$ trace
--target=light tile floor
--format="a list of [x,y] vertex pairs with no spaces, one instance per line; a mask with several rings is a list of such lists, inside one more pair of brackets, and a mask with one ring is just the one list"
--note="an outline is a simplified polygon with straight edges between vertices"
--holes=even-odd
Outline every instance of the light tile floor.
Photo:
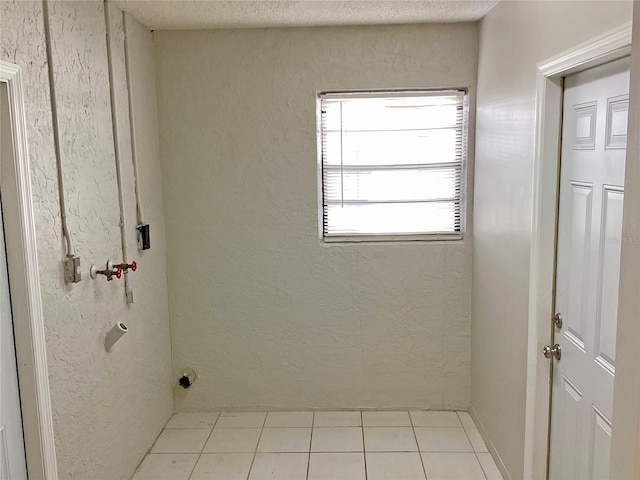
[[294,480],[503,480],[472,419],[467,412],[415,411],[337,411],[333,412],[267,412],[179,413],[173,416],[134,475],[133,480],[261,480],[265,479]]

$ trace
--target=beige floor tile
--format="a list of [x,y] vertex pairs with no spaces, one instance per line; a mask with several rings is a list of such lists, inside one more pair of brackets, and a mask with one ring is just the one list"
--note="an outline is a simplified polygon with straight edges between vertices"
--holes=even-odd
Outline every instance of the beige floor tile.
[[312,427],[314,413],[311,411],[301,411],[297,412],[268,412],[265,427],[269,428],[284,427]]
[[299,411],[295,412],[181,412],[173,416],[138,469],[132,480],[245,480],[249,474],[249,480],[342,480],[425,480],[425,475],[430,480],[486,480],[503,480],[501,475],[470,415],[466,412],[430,411],[346,411],[316,412]]
[[361,427],[319,427],[313,429],[311,452],[363,452],[363,433]]
[[250,473],[249,480],[305,480],[307,472],[309,454],[305,453],[257,453]]
[[494,460],[490,453],[478,453],[477,457],[486,476],[488,480],[503,480],[503,477]]
[[407,411],[366,411],[362,413],[363,426],[411,426],[411,421]]
[[387,452],[383,453],[366,453],[366,462],[367,480],[425,480],[425,476],[419,453],[414,453],[394,452],[392,453]]
[[456,412],[442,411],[411,411],[410,413],[413,424],[413,426],[436,427],[461,427],[462,425]]
[[248,453],[255,452],[261,432],[260,428],[234,428],[236,429],[224,428],[220,429],[214,428],[209,439],[204,448],[203,452],[208,453]]
[[170,419],[165,428],[213,428],[215,422],[218,417],[219,413],[216,412],[212,413],[194,413],[188,412],[186,413],[177,413]]
[[264,428],[262,434],[257,451],[260,452],[271,452],[275,453],[280,452],[284,453],[287,452],[293,453],[300,452],[309,452],[311,439],[311,428]]
[[266,412],[222,412],[216,424],[216,428],[259,428],[263,427],[266,416]]
[[200,453],[210,433],[209,429],[166,429],[160,434],[150,453]]
[[148,454],[145,458],[133,477],[132,480],[188,480],[192,470],[198,458],[198,454]]
[[413,452],[418,451],[415,436],[411,427],[364,427],[365,452]]
[[428,480],[486,480],[481,467],[474,453],[423,453],[422,457]]
[[312,453],[310,457],[308,480],[365,480],[365,465],[363,453]]
[[319,427],[355,426],[361,426],[361,413],[358,411],[328,411],[324,412],[315,412],[314,426]]
[[488,450],[477,428],[467,428],[466,432],[472,445],[475,452],[482,453],[487,453]]
[[253,453],[234,453],[232,454],[204,454],[200,457],[192,474],[189,480],[246,480],[250,470],[254,455]]
[[471,416],[468,412],[464,412],[461,411],[457,412],[459,418],[465,429],[466,428],[476,428],[476,426]]
[[464,429],[463,428],[441,427],[415,427],[415,431],[420,451],[427,452],[473,452],[472,446],[468,439]]

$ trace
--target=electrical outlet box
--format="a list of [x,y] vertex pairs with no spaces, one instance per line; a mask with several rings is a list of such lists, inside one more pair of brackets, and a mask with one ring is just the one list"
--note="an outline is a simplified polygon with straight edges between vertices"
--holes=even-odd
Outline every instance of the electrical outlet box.
[[149,224],[141,224],[137,226],[138,250],[143,251],[141,250],[146,250],[150,249],[150,229]]
[[127,288],[125,288],[125,295],[127,304],[131,304],[135,303],[134,298],[134,294],[133,289],[131,285],[127,285]]
[[65,279],[66,283],[79,283],[81,280],[81,272],[80,259],[77,255],[73,257],[70,257],[65,260],[64,265]]

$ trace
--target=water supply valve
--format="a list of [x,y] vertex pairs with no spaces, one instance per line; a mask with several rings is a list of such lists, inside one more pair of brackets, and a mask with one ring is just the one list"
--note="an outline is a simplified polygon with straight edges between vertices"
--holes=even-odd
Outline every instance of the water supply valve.
[[92,279],[96,279],[98,275],[102,275],[106,277],[107,281],[113,280],[113,277],[120,279],[122,276],[122,268],[119,266],[113,266],[112,262],[108,261],[105,269],[100,270],[93,264],[90,268],[90,275]]
[[124,263],[115,265],[114,267],[121,270],[125,273],[127,273],[130,268],[134,273],[137,269],[137,264],[134,260],[131,264]]

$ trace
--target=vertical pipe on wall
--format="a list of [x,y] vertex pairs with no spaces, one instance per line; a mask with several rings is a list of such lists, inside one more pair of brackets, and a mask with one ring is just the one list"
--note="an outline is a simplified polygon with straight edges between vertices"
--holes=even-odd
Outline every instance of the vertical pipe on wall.
[[128,39],[127,22],[126,14],[123,10],[122,17],[124,36],[124,49],[125,67],[128,96],[129,119],[132,159],[134,176],[134,183],[136,204],[137,226],[144,225],[144,216],[140,198],[138,166],[137,161],[137,152],[135,122],[135,112],[133,102],[132,84],[130,63]]
[[[128,253],[126,237],[126,227],[122,179],[120,149],[118,130],[117,126],[116,103],[114,85],[113,60],[112,55],[109,14],[109,6],[106,0],[104,2],[104,12],[106,39],[108,72],[110,92],[110,99],[115,161],[116,167],[116,176],[118,192],[120,219],[119,223],[121,235],[122,257],[123,263],[128,263]],[[124,271],[124,276],[125,294],[127,303],[134,303],[133,291],[130,285],[128,275],[128,271]]]
[[65,249],[67,258],[72,258],[75,256],[72,243],[67,224],[66,208],[64,192],[64,186],[60,142],[58,116],[52,57],[52,45],[49,16],[48,0],[43,0],[43,16],[46,54],[48,67],[48,75],[52,115],[52,120],[54,147],[56,162],[60,210],[62,231],[65,242]]

